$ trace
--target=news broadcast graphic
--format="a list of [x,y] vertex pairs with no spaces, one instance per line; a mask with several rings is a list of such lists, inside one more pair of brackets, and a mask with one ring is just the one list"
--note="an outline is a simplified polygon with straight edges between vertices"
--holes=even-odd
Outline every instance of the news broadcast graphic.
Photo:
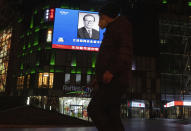
[[[68,49],[77,50],[95,51],[99,51],[99,48],[101,44],[105,30],[100,29],[98,25],[99,21],[99,17],[98,12],[94,12],[78,10],[56,8],[55,11],[55,17],[53,33],[53,37],[52,48]],[[90,31],[89,33],[89,29],[91,29]]]

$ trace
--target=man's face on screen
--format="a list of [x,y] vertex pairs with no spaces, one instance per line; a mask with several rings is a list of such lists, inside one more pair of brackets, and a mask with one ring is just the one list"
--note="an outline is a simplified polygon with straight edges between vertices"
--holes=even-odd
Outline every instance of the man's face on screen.
[[86,16],[84,19],[84,26],[89,29],[92,29],[94,24],[94,17],[90,16]]

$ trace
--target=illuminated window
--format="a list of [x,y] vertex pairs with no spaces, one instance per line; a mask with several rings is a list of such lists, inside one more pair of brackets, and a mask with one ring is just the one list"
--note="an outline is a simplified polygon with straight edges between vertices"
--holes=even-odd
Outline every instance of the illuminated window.
[[49,29],[47,33],[47,40],[45,41],[49,42],[52,42],[52,29]]
[[0,92],[4,92],[5,91],[5,87],[7,75],[8,64],[9,58],[9,52],[11,44],[11,42],[12,30],[10,29],[6,29],[8,30],[2,30],[4,31],[0,32],[0,50],[1,48],[0,53]]
[[6,82],[6,75],[0,75],[0,81],[1,79],[0,84],[0,92],[4,92],[5,91],[5,87],[4,89]]
[[42,85],[47,86],[48,86],[48,75],[49,77],[48,73],[44,73],[42,79]]
[[81,74],[76,74],[76,83],[81,83]]
[[91,82],[91,75],[87,75],[87,84]]
[[39,73],[38,86],[38,87],[42,86],[42,80],[43,76],[42,78],[42,73]]
[[165,45],[167,42],[165,39],[161,39],[160,41],[161,45]]
[[132,63],[132,70],[136,70],[136,64],[134,60]]
[[21,76],[17,78],[17,89],[23,89],[24,85],[24,76]]
[[28,75],[27,78],[27,88],[31,87],[30,86],[30,75]]
[[70,75],[71,74],[67,73],[65,75],[65,84],[69,84],[70,82]]
[[50,73],[49,86],[49,88],[53,88],[53,81],[54,77],[53,73]]
[[48,80],[49,74],[48,73],[44,73],[42,79],[43,80],[42,83],[43,85],[48,86]]
[[38,86],[38,88],[53,88],[54,73],[39,73]]

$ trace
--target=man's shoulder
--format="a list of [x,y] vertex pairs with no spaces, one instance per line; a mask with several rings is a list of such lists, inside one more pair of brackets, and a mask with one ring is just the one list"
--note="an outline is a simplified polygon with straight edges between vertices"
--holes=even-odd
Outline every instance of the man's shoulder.
[[112,29],[110,30],[115,30],[116,32],[123,31],[127,30],[127,28],[131,28],[132,25],[131,24],[126,16],[119,16],[117,20],[114,22],[110,28]]
[[82,27],[77,30],[79,31],[85,30],[85,27]]
[[93,29],[91,30],[97,33],[99,33],[99,31],[95,29]]
[[129,20],[127,16],[119,16],[119,19],[117,24],[120,24],[118,25],[122,24],[123,26],[123,24],[128,25],[130,24]]

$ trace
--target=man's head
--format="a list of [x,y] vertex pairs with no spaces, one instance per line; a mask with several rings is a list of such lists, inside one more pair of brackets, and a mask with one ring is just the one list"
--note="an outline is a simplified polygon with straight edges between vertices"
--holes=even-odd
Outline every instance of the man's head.
[[100,8],[99,13],[100,18],[99,23],[100,28],[102,28],[102,29],[107,27],[107,25],[117,18],[120,12],[120,8],[117,4],[112,2],[113,3],[109,3]]
[[83,18],[84,24],[85,27],[89,29],[92,29],[95,21],[95,17],[94,16],[90,14],[86,14]]

